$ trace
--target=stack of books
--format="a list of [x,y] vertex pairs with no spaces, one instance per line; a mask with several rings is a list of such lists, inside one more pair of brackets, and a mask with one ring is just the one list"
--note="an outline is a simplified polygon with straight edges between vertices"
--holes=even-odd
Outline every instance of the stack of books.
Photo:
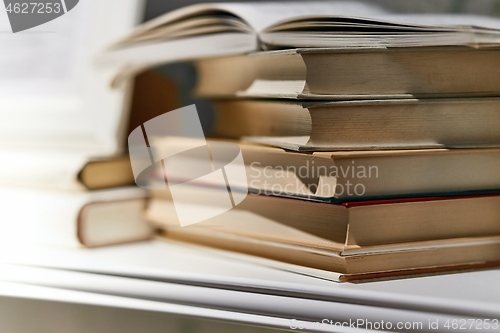
[[[500,22],[491,19],[462,16],[428,16],[394,15],[361,3],[324,2],[320,3],[226,4],[192,6],[170,13],[143,26],[117,44],[107,54],[108,59],[128,65],[124,74],[162,62],[193,59],[198,70],[198,95],[212,99],[218,113],[212,141],[162,137],[150,141],[154,149],[179,152],[197,146],[210,150],[225,142],[236,143],[241,150],[245,169],[244,177],[225,169],[226,161],[212,154],[212,171],[223,170],[225,182],[185,180],[182,173],[167,173],[166,178],[185,184],[174,196],[170,190],[154,190],[145,216],[165,237],[249,255],[244,258],[284,269],[320,276],[322,272],[333,272],[337,281],[398,276],[490,267],[500,264],[500,148],[500,91],[500,71],[496,65],[500,60]],[[221,214],[209,214],[224,209],[221,198],[229,194],[233,208]],[[152,183],[166,181],[162,172],[152,175]],[[187,220],[200,222],[181,227],[188,207]],[[193,155],[185,157],[194,165],[202,164]],[[181,203],[184,210],[183,219],[178,215]]]

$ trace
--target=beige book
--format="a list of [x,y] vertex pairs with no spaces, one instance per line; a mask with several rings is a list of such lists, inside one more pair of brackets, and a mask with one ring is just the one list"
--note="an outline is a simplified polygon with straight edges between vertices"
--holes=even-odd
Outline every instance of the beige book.
[[91,161],[85,165],[78,175],[78,179],[87,189],[92,190],[116,187],[130,185],[134,184],[134,177],[131,169],[130,158],[127,156],[119,158],[106,160]]
[[282,263],[339,273],[338,281],[343,281],[356,279],[426,273],[438,271],[453,271],[458,269],[496,266],[500,264],[500,237],[474,238],[435,242],[426,247],[368,254],[341,256],[338,251],[329,251],[306,247],[254,239],[237,235],[223,233],[203,228],[169,228],[164,230],[164,236],[168,238],[250,255]]
[[244,138],[248,140],[294,150],[309,151],[438,148],[456,148],[500,146],[500,98],[465,98],[463,99],[442,99],[428,100],[408,99],[348,101],[303,103],[297,102],[245,100],[221,100],[216,102],[217,121],[213,131],[213,136],[236,138]]
[[[368,198],[422,196],[429,196],[434,194],[473,193],[485,191],[495,191],[500,189],[500,149],[457,149],[453,150],[441,149],[381,151],[349,151],[304,153],[287,151],[282,149],[238,142],[245,163],[246,177],[232,179],[232,188],[247,188],[254,193],[298,197],[307,199],[328,201]],[[166,137],[150,141],[160,156],[168,156],[168,151],[180,151],[185,147],[194,147],[189,141],[197,139]],[[157,181],[164,182],[164,174],[153,175]],[[168,177],[176,178],[175,170],[170,170]],[[193,156],[187,163],[197,163]],[[203,184],[204,185],[223,186],[227,184]],[[214,139],[209,144],[218,142]],[[204,140],[199,146],[205,145]]]
[[[422,242],[469,237],[484,237],[500,235],[500,196],[495,196],[460,198],[428,198],[413,200],[394,200],[370,201],[339,205],[260,195],[248,195],[237,207],[224,213],[183,229],[212,229],[222,233],[234,234],[251,238],[321,249],[338,251],[343,255],[377,252],[416,247]],[[146,210],[146,219],[155,227],[181,228],[172,199],[166,191],[155,190]],[[192,186],[185,195],[192,198],[214,196],[213,189]],[[192,204],[193,213],[205,209],[201,204]]]
[[133,187],[126,187],[118,189],[89,191],[68,191],[16,188],[0,187],[0,199],[2,206],[0,213],[0,238],[3,243],[12,242],[17,244],[30,243],[41,243],[53,245],[75,247],[94,247],[149,239],[152,235],[152,230],[143,218],[143,211],[145,207],[147,194],[145,190]]
[[195,64],[198,71],[197,95],[207,97],[245,97],[334,100],[357,99],[456,97],[498,96],[500,92],[500,69],[492,65],[500,60],[500,48],[447,47],[391,48],[361,48],[300,49],[276,51],[258,52],[247,55],[217,57],[197,60]]

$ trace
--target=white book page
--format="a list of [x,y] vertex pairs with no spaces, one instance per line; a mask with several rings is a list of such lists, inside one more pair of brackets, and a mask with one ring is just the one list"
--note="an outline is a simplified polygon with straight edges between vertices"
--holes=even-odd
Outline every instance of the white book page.
[[90,250],[47,246],[32,244],[0,244],[0,263],[7,263],[92,272],[167,281],[182,281],[194,284],[211,284],[241,286],[252,286],[257,288],[286,289],[286,284],[303,284],[329,287],[332,282],[296,274],[241,260],[240,254],[228,255],[224,251],[168,240],[156,240],[152,241],[98,248]]
[[500,30],[500,20],[483,16],[462,14],[392,14],[382,8],[365,3],[350,1],[323,1],[319,2],[279,2],[215,4],[215,6],[229,11],[239,16],[245,20],[253,27],[255,31],[259,32],[272,25],[288,20],[300,19],[308,16],[333,17],[346,17],[362,19],[421,27],[473,27],[496,30]]
[[500,20],[473,15],[439,14],[392,14],[380,7],[374,6],[367,3],[351,1],[313,1],[309,2],[283,2],[225,3],[201,4],[185,7],[167,14],[144,25],[135,32],[139,33],[177,20],[207,13],[216,10],[224,11],[239,17],[249,24],[256,33],[260,32],[271,26],[284,21],[293,21],[310,16],[321,17],[325,18],[346,17],[420,27],[478,27],[488,29],[500,29]]
[[135,30],[132,36],[143,33],[151,29],[159,28],[159,26],[169,24],[177,20],[188,19],[194,16],[201,16],[217,10],[225,12],[239,17],[245,21],[255,32],[259,32],[272,25],[284,20],[291,19],[303,16],[320,15],[336,15],[353,16],[357,15],[374,16],[384,15],[389,13],[380,8],[363,3],[351,1],[311,1],[309,2],[267,2],[233,3],[220,3],[198,4],[184,7],[161,16],[142,25]]
[[260,32],[270,26],[285,20],[314,15],[358,16],[376,17],[389,13],[378,7],[363,3],[351,1],[312,1],[310,2],[273,2],[251,3],[222,3],[214,4],[214,8],[219,8],[228,11],[237,15],[249,23],[256,32]]
[[452,313],[469,313],[473,318],[479,315],[498,316],[499,309],[500,289],[493,287],[500,277],[500,269],[381,281],[373,281],[365,283],[344,283],[340,284],[299,274],[295,274],[278,269],[269,268],[264,264],[242,260],[238,254],[226,256],[216,252],[226,252],[170,241],[152,241],[140,243],[99,248],[91,250],[79,249],[70,249],[42,246],[24,246],[10,247],[0,243],[0,263],[14,264],[98,273],[140,278],[169,282],[185,283],[193,285],[215,284],[221,286],[241,286],[263,290],[272,289],[279,293],[284,292],[306,298],[316,295],[333,301],[340,300],[351,303],[419,310]]
[[498,19],[487,17],[474,15],[456,14],[394,14],[392,15],[385,15],[378,17],[379,20],[394,23],[408,25],[430,27],[461,27],[468,28],[472,27],[485,29],[500,30],[500,20]]

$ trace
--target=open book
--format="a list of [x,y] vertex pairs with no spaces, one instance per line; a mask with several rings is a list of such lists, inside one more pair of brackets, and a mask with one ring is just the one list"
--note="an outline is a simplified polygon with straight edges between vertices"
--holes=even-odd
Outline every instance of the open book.
[[380,46],[392,47],[446,45],[471,45],[492,44],[500,42],[500,21],[483,17],[464,15],[422,15],[392,14],[372,5],[348,1],[323,2],[235,3],[231,4],[221,3],[192,5],[166,14],[139,27],[131,34],[113,45],[103,56],[102,61],[139,66],[147,66],[157,63],[205,57],[243,53],[264,49],[271,49],[305,47],[327,47]]

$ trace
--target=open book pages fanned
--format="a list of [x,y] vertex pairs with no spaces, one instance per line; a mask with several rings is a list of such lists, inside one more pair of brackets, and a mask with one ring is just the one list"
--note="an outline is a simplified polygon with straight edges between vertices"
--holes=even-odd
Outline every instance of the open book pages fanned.
[[432,46],[441,45],[471,45],[478,46],[500,43],[500,21],[488,18],[465,15],[410,15],[394,14],[377,7],[360,2],[342,1],[323,1],[319,2],[242,3],[234,4],[223,3],[201,4],[186,7],[166,14],[137,28],[134,32],[113,45],[103,56],[101,60],[131,66],[147,66],[159,63],[213,56],[236,54],[255,51],[262,49],[274,49],[300,47],[356,47],[361,46],[384,47]]

